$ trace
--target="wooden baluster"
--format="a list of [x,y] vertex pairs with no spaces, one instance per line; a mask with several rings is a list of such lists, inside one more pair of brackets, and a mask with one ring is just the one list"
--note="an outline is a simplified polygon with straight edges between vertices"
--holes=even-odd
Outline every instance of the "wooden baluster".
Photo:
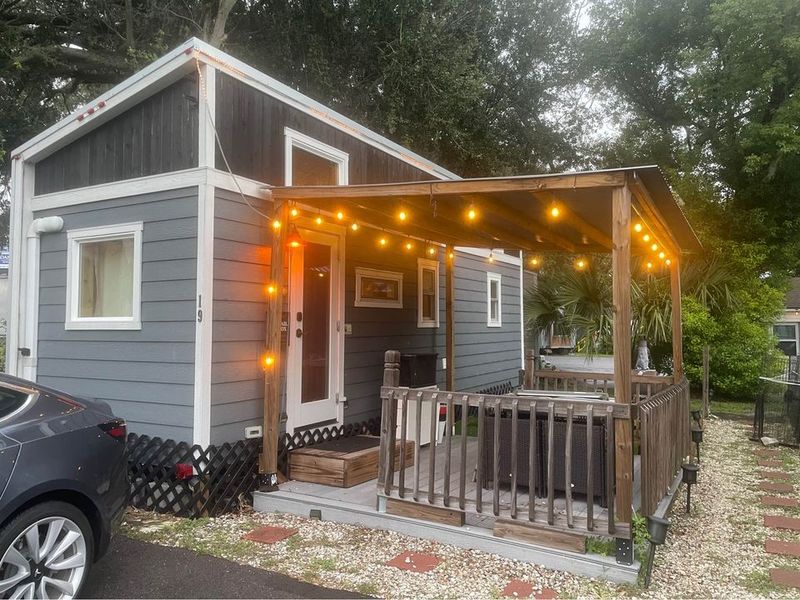
[[615,436],[613,410],[613,406],[607,407],[606,422],[606,434],[607,438],[606,455],[606,472],[608,503],[608,534],[612,536],[615,532],[615,523],[614,519],[615,501],[614,485],[615,479],[614,459],[615,455]]
[[398,490],[400,498],[405,498],[405,481],[406,459],[407,430],[408,408],[408,396],[409,392],[406,391],[402,394],[401,403],[400,446],[399,467]]
[[484,442],[485,428],[485,400],[482,395],[478,400],[478,422],[477,441],[478,445],[477,464],[476,507],[476,512],[482,513],[482,499],[483,483],[485,478],[484,469],[484,458],[485,446]]
[[436,438],[438,423],[438,394],[434,393],[431,396],[431,411],[430,434],[429,457],[428,498],[429,504],[433,504],[435,499],[435,477],[436,451],[437,443]]
[[389,395],[384,395],[381,400],[381,418],[380,431],[381,433],[379,451],[379,459],[378,490],[384,488],[386,475],[385,466],[387,461],[386,456],[388,452],[389,439],[388,414],[390,403],[390,399]]
[[517,465],[518,459],[517,455],[518,449],[518,398],[515,397],[512,402],[512,421],[511,444],[511,519],[517,519]]
[[453,394],[449,393],[447,396],[446,411],[447,409],[445,424],[445,453],[444,475],[443,488],[443,503],[445,507],[449,507],[451,464],[452,449],[453,405]]
[[494,411],[493,462],[493,512],[495,516],[499,515],[499,500],[500,452],[500,437],[501,415],[501,401],[498,397],[494,404]]
[[387,417],[387,449],[386,456],[384,490],[386,496],[390,495],[394,485],[394,460],[396,440],[397,392],[391,391]]
[[529,418],[529,438],[530,442],[529,455],[529,482],[528,491],[529,497],[528,518],[532,523],[535,519],[535,507],[536,485],[536,480],[538,476],[538,468],[537,461],[538,457],[537,436],[536,401],[530,401]]
[[593,518],[594,487],[593,484],[593,460],[594,456],[593,449],[593,412],[594,406],[590,403],[587,407],[586,429],[587,459],[587,473],[586,494],[587,512],[586,521],[588,530],[592,531],[594,527]]
[[460,452],[460,474],[459,497],[459,508],[463,511],[465,507],[466,487],[466,475],[467,452],[468,428],[469,395],[462,395],[461,412],[461,429]]
[[547,504],[547,520],[548,524],[553,525],[554,521],[554,432],[554,403],[550,402],[548,406],[548,420],[547,443],[548,452],[547,463],[547,491],[548,495]]
[[423,392],[419,391],[416,395],[415,432],[415,448],[414,475],[413,500],[417,503],[419,500],[420,469],[421,449],[420,441],[421,437],[421,427],[423,404]]
[[572,481],[572,446],[573,424],[573,418],[574,406],[570,403],[567,407],[567,417],[565,443],[565,490],[566,508],[567,526],[571,528],[574,527],[573,518]]

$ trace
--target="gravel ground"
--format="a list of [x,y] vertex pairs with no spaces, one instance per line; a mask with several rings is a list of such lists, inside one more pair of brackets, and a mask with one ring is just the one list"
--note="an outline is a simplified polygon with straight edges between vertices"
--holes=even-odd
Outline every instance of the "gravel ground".
[[[177,546],[289,575],[319,585],[388,598],[422,598],[497,597],[511,578],[532,582],[538,592],[543,586],[557,591],[560,597],[721,598],[739,597],[800,598],[800,591],[773,587],[768,578],[769,567],[800,568],[800,559],[787,559],[766,554],[763,549],[767,532],[761,523],[764,510],[759,504],[757,461],[751,450],[757,446],[747,440],[745,426],[732,421],[712,420],[707,422],[702,454],[703,466],[692,494],[692,515],[683,514],[683,496],[676,504],[667,543],[657,553],[651,589],[645,590],[567,574],[477,551],[467,550],[388,532],[285,515],[248,512],[212,519],[186,520],[137,511],[129,513],[123,531],[127,536],[170,546]],[[436,554],[443,562],[430,573],[412,573],[385,566],[386,562],[406,550]],[[273,545],[264,545],[240,539],[243,534],[265,524],[299,529],[298,535]],[[783,450],[788,469],[799,484],[797,452]],[[771,514],[798,514],[797,510],[772,508]],[[791,534],[770,534],[772,538],[791,539]]]

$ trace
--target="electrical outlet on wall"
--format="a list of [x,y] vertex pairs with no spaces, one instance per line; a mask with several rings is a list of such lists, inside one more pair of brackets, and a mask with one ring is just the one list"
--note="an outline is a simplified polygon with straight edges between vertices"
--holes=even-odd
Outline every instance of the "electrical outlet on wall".
[[447,368],[446,361],[446,357],[442,357],[441,361],[442,365],[442,369],[444,370]]
[[251,426],[244,428],[244,434],[246,439],[250,439],[259,438],[263,437],[262,426]]

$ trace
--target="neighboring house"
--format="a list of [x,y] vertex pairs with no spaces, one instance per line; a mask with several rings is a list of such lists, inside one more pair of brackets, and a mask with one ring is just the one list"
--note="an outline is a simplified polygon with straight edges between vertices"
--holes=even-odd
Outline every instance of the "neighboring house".
[[[105,399],[134,432],[208,445],[244,438],[246,427],[261,425],[264,389],[265,315],[269,283],[271,203],[264,199],[269,186],[377,183],[458,178],[454,174],[354,122],[199,40],[192,39],[12,152],[11,284],[8,371],[72,393]],[[411,251],[404,248],[407,239],[394,232],[380,232],[333,212],[305,213],[293,223],[305,246],[293,250],[284,319],[289,351],[282,411],[288,433],[322,425],[355,423],[379,416],[384,351],[391,348],[407,353],[436,354],[435,383],[444,383],[444,248],[415,238]],[[456,389],[475,390],[516,379],[522,363],[521,258],[500,250],[456,248],[454,306],[458,325]],[[376,238],[386,234],[390,248],[379,248]]]
[[773,331],[778,340],[779,347],[788,356],[797,356],[800,348],[800,277],[793,277],[790,282],[790,288],[786,296],[784,312],[777,322],[773,327]]

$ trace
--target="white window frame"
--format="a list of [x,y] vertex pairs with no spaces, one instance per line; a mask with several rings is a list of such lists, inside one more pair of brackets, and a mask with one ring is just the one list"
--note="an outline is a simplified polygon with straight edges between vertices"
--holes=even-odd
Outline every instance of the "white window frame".
[[[440,272],[440,265],[439,261],[421,258],[418,258],[417,284],[418,292],[417,296],[418,328],[438,328],[440,325],[439,313],[440,307],[440,286],[439,282]],[[434,270],[434,319],[430,320],[423,319],[423,270]]]
[[293,185],[292,175],[293,171],[293,148],[298,148],[334,163],[337,167],[337,185],[348,185],[349,179],[349,154],[339,149],[285,126],[284,132],[285,136],[285,168],[284,179],[286,187]]
[[[772,334],[776,337],[779,343],[784,342],[791,342],[795,344],[795,350],[796,354],[800,354],[800,323],[796,322],[778,322],[773,325]],[[776,326],[786,326],[793,327],[794,331],[794,338],[781,338],[776,335],[774,330]]]
[[[114,225],[67,230],[67,262],[66,313],[65,330],[141,330],[141,279],[142,257],[142,240],[143,222],[133,222]],[[133,237],[133,280],[132,317],[79,317],[80,293],[80,249],[81,243],[111,241]]]
[[[487,327],[502,327],[502,274],[491,272],[487,272]],[[491,313],[491,302],[492,304],[491,292],[492,282],[497,282],[497,301],[498,305],[497,318],[492,320]]]
[[[355,288],[354,307],[388,308],[403,309],[403,273],[399,272],[384,271],[360,267],[355,268]],[[366,298],[362,298],[361,293],[361,281],[364,276],[384,279],[396,281],[398,284],[398,300],[382,300]]]

